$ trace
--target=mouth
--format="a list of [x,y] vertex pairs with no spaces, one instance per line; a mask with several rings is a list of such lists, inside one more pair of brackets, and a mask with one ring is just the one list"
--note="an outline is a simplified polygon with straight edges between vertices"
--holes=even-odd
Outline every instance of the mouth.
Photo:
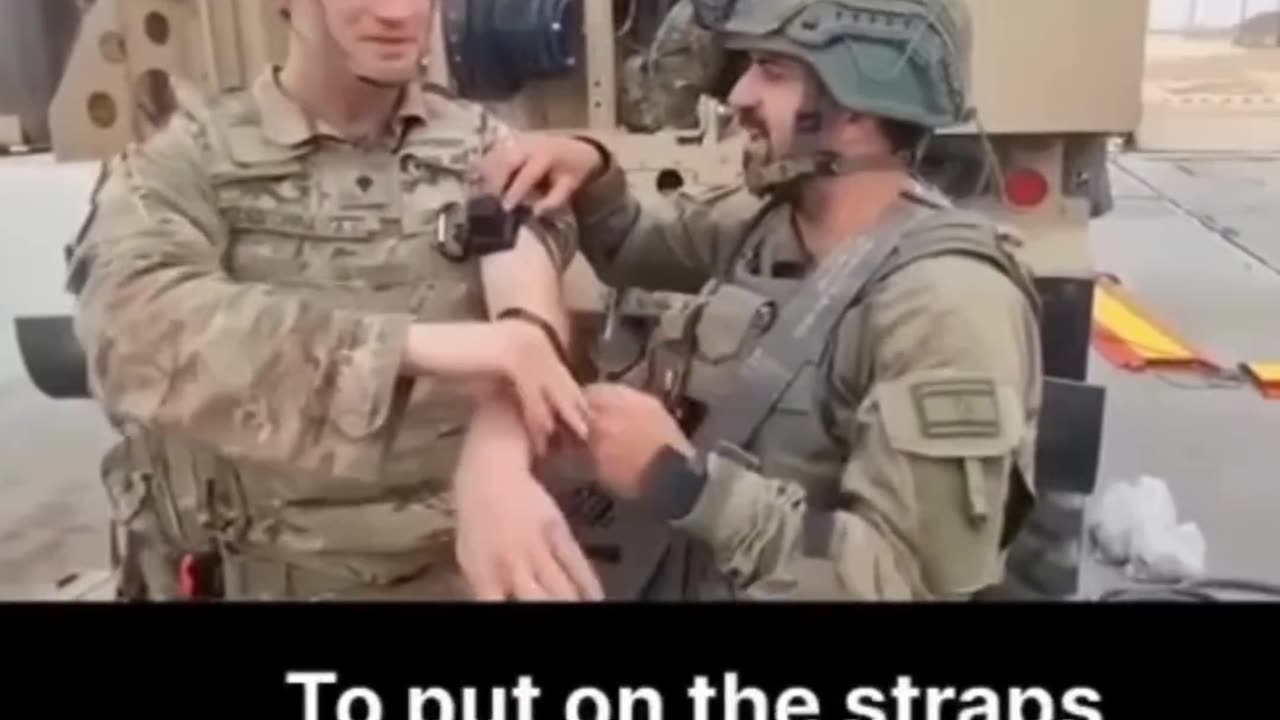
[[769,140],[768,134],[762,129],[751,127],[744,127],[743,129],[747,142],[752,146],[756,148],[764,148],[768,146]]
[[414,48],[417,44],[416,40],[412,38],[382,37],[367,37],[362,40],[367,44],[378,48],[382,50],[401,50]]

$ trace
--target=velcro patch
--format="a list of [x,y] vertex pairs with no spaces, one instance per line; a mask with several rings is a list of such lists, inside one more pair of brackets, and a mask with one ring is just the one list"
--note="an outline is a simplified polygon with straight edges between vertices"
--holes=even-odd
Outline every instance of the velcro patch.
[[923,437],[937,439],[964,438],[992,438],[1001,435],[1000,410],[994,383],[988,380],[970,379],[934,379],[917,382],[910,389]]

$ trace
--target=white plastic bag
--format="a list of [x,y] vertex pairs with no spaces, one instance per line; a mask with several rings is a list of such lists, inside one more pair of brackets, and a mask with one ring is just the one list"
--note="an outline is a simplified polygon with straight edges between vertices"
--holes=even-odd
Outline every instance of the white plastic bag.
[[1094,548],[1104,561],[1115,564],[1123,564],[1130,555],[1130,544],[1131,526],[1135,515],[1134,506],[1137,499],[1135,486],[1128,482],[1121,481],[1108,487],[1096,504],[1095,511],[1090,519],[1089,529]]
[[1106,562],[1123,566],[1130,579],[1163,582],[1174,582],[1203,575],[1205,568],[1206,544],[1202,533],[1193,522],[1179,525],[1174,499],[1166,483],[1161,478],[1145,475],[1132,482],[1121,481],[1108,488],[1095,506],[1089,525],[1092,544],[1099,556]]
[[1206,544],[1202,533],[1194,523],[1185,523],[1178,526],[1165,525],[1139,526],[1134,538],[1131,556],[1125,570],[1127,576],[1135,580],[1155,582],[1176,582],[1203,576],[1205,568]]

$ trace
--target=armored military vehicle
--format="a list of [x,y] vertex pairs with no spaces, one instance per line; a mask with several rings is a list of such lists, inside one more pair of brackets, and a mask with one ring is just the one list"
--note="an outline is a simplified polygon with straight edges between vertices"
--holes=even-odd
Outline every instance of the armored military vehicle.
[[[968,0],[974,24],[975,54],[970,72],[977,114],[972,124],[951,129],[928,145],[919,170],[958,200],[1018,227],[1026,242],[1021,251],[1038,275],[1044,302],[1044,363],[1050,376],[1038,471],[1043,503],[1009,560],[1022,569],[1010,591],[1018,597],[1069,597],[1076,591],[1084,500],[1094,489],[1101,436],[1102,390],[1086,383],[1094,277],[1088,242],[1090,221],[1112,207],[1107,172],[1108,142],[1132,134],[1139,122],[1148,2]],[[488,103],[515,126],[553,128],[595,136],[614,150],[640,190],[657,193],[739,179],[739,145],[717,93],[726,89],[737,59],[719,52],[693,24],[690,0],[438,0],[440,14],[429,73],[460,95]],[[65,161],[105,157],[161,124],[173,102],[173,83],[186,82],[210,92],[244,87],[264,64],[281,59],[286,31],[273,3],[260,0],[97,0],[87,3],[47,114],[53,154]],[[85,396],[84,363],[65,317],[19,318],[18,333],[30,375],[40,390],[53,397]],[[569,298],[582,328],[591,331],[627,289],[601,287],[582,263],[568,274]]]

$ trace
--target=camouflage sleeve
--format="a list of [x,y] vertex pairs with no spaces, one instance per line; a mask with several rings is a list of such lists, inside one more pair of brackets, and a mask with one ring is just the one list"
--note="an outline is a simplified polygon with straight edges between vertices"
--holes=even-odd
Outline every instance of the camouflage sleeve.
[[222,269],[219,247],[225,247],[225,232],[203,164],[205,127],[193,111],[179,110],[166,127],[143,144],[132,146],[111,161],[104,181],[93,195],[93,210],[71,264],[82,280],[76,308],[76,331],[86,353],[92,392],[109,413],[216,448],[228,457],[283,464],[311,472],[368,477],[382,460],[393,399],[397,394],[402,342],[413,317],[402,313],[364,313],[327,308],[262,284],[234,282]]
[[1040,383],[1037,326],[1032,308],[1016,287],[991,267],[968,257],[948,256],[919,261],[888,279],[871,301],[856,348],[851,346],[852,328],[842,325],[833,358],[837,386],[854,382],[846,370],[860,364],[855,354],[868,352],[876,374],[869,393],[859,407],[838,407],[832,429],[850,449],[840,482],[843,509],[833,514],[811,513],[806,492],[795,479],[763,475],[751,463],[714,453],[708,460],[705,485],[689,512],[674,523],[710,543],[722,567],[754,597],[874,600],[960,599],[1002,578],[1001,536],[1014,463],[1028,462]]
[[729,262],[743,238],[749,224],[759,211],[763,203],[742,185],[716,186],[694,191],[682,190],[663,196],[655,192],[642,198],[631,191],[626,174],[612,161],[601,177],[579,190],[573,201],[582,253],[605,284],[661,291],[694,292]]

